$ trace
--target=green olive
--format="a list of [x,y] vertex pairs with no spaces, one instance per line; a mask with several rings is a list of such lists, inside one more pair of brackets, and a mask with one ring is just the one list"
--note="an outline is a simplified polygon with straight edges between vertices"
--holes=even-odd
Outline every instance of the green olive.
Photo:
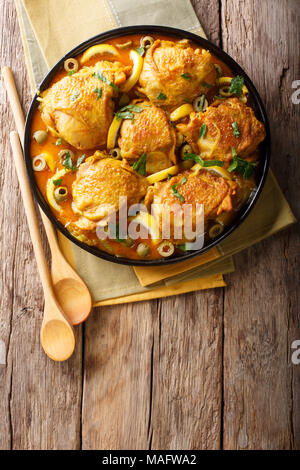
[[115,149],[111,149],[109,152],[112,158],[117,159],[121,159],[121,150],[118,148],[113,148]]
[[137,254],[141,257],[147,257],[150,253],[150,247],[145,243],[140,243],[137,247]]
[[180,154],[182,158],[187,154],[193,153],[193,149],[192,148],[189,144],[184,144],[186,145],[183,145],[180,151]]
[[122,107],[128,105],[130,101],[130,98],[128,94],[127,93],[123,93],[121,96],[120,100],[119,101],[119,106]]
[[54,192],[54,196],[57,202],[61,202],[67,199],[68,195],[68,191],[67,187],[63,186],[58,186],[60,187],[55,188]]
[[141,38],[140,42],[140,46],[145,48],[146,49],[150,48],[154,42],[156,40],[153,37],[149,36],[145,36]]
[[216,223],[218,224],[214,224],[209,230],[209,237],[213,239],[220,235],[224,230],[224,226],[220,225],[222,224]]
[[48,135],[46,131],[44,130],[38,130],[34,132],[33,137],[36,141],[39,144],[43,144],[46,140]]

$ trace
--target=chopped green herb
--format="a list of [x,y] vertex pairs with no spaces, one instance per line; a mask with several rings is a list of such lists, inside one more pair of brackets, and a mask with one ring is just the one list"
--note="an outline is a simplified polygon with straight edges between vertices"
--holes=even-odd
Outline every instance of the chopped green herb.
[[213,87],[212,86],[212,85],[204,81],[203,83],[202,81],[202,86],[209,88]]
[[141,47],[136,48],[136,51],[142,58],[145,53],[145,48],[141,46]]
[[184,100],[186,103],[190,103],[190,99],[186,98],[184,98]]
[[202,112],[203,110],[203,108],[205,100],[205,96],[204,94],[202,95],[201,96],[199,103],[199,112]]
[[186,183],[187,182],[187,178],[188,177],[184,176],[180,183],[182,185]]
[[190,74],[186,73],[182,73],[184,74],[181,74],[181,77],[187,80],[190,80],[191,78]]
[[123,235],[120,231],[120,229],[119,224],[115,224],[111,223],[107,226],[109,227],[109,232],[113,239],[120,243],[125,243],[126,241],[126,239],[121,237],[123,237]]
[[172,190],[175,196],[182,202],[184,202],[185,201],[184,196],[179,193],[177,189],[177,188],[179,185],[179,183],[175,184],[172,185]]
[[247,180],[248,179],[253,175],[254,171],[255,168],[257,164],[255,163],[249,162],[237,156],[236,149],[232,148],[233,161],[232,162],[228,169],[229,173],[235,171],[239,173],[243,176],[243,178]]
[[203,160],[199,155],[191,153],[187,153],[183,158],[183,160],[190,160],[194,161],[204,167],[217,166],[218,166],[222,167],[224,164],[224,162],[219,160]]
[[92,91],[97,94],[97,98],[95,99],[99,100],[101,98],[102,94],[102,88],[96,88]]
[[172,175],[168,173],[167,178],[169,181],[172,177]]
[[207,131],[207,125],[205,124],[203,124],[200,129],[199,137],[202,138],[204,137]]
[[72,95],[71,100],[71,101],[75,101],[79,96],[80,95],[80,91],[81,90],[77,91]]
[[62,181],[62,178],[55,180],[53,180],[53,184],[56,186],[57,186],[61,185]]
[[225,100],[226,98],[226,97],[219,95],[215,95],[214,98],[214,100]]
[[158,100],[166,100],[167,98],[167,96],[162,92],[161,91],[157,97]]
[[119,90],[117,86],[103,75],[100,71],[97,71],[93,73],[92,76],[97,78],[113,88],[117,93]]
[[78,169],[80,165],[84,159],[86,155],[84,153],[82,156],[78,158],[76,166]]
[[235,94],[240,97],[242,94],[242,90],[244,83],[244,78],[241,76],[237,76],[233,78],[232,78],[229,90],[229,93],[234,94]]
[[141,155],[141,156],[133,165],[133,169],[138,173],[141,175],[145,176],[147,175],[146,168],[146,164],[147,154],[145,153]]
[[63,166],[68,170],[70,170],[75,171],[73,170],[77,168],[73,166],[73,162],[71,156],[69,152],[68,151],[65,155],[63,162]]
[[237,138],[239,138],[240,134],[240,133],[239,129],[238,124],[237,122],[234,122],[232,123],[233,133],[236,137]]
[[171,126],[175,129],[176,129],[176,124],[172,121],[170,121]]
[[70,76],[74,74],[75,73],[77,72],[74,70],[72,70],[68,72],[67,75]]
[[58,146],[62,144],[62,139],[60,138],[59,137],[56,141],[56,146]]
[[186,245],[187,244],[180,244],[182,245],[177,245],[177,248],[184,252],[188,251],[188,249]]
[[124,119],[128,119],[132,120],[134,119],[134,115],[133,112],[138,113],[142,112],[143,110],[144,109],[140,107],[135,105],[128,105],[122,108],[116,113],[115,113],[117,120]]
[[233,159],[235,157],[237,157],[237,153],[235,148],[233,146],[231,150],[232,150],[232,155]]

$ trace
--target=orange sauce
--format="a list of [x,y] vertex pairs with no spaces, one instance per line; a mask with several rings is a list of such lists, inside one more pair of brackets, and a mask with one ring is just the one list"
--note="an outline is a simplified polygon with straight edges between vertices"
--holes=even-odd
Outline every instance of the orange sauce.
[[[74,162],[84,154],[88,157],[94,153],[97,149],[91,150],[80,151],[63,141],[59,144],[59,138],[52,136],[48,131],[48,136],[44,144],[38,144],[32,137],[30,150],[32,158],[45,152],[50,152],[56,163],[56,167],[55,171],[51,171],[48,167],[43,171],[35,172],[35,176],[37,184],[42,194],[46,201],[46,186],[48,179],[54,175],[58,169],[64,169],[59,153],[62,150],[71,150],[74,154]],[[73,212],[71,204],[72,184],[76,177],[76,173],[70,172],[63,176],[63,180],[62,185],[67,187],[69,196],[67,200],[61,203],[62,213],[58,214],[54,209],[52,211],[59,221],[67,227],[68,223],[78,220],[78,216]],[[120,56],[118,60],[126,65],[131,65],[131,61],[129,57],[130,50],[139,47],[141,35],[130,35],[116,38],[104,42],[114,46],[124,43],[130,40],[133,42],[129,49],[118,49]],[[136,248],[139,243],[144,240],[138,239],[130,248],[121,243],[111,240],[109,241],[111,250],[115,255],[133,259],[141,259],[136,252]],[[40,113],[38,109],[33,116],[31,134],[38,130],[47,130]],[[149,239],[144,241],[149,245],[150,253],[147,259],[156,259],[161,257],[157,250],[157,246]],[[223,75],[232,77],[233,75],[230,69],[217,57],[213,56],[213,62],[220,65],[223,70]],[[95,242],[96,246],[107,251],[101,244],[95,233],[89,232],[88,238]],[[56,75],[51,82],[50,86],[67,75],[63,68]],[[177,41],[178,39],[167,36],[153,34],[154,39],[172,40]],[[85,66],[93,66],[99,59],[99,57],[94,57],[85,64]],[[217,91],[214,86],[207,94],[209,102]],[[100,58],[109,60],[112,57],[108,55]],[[192,43],[189,45],[195,49],[200,47]],[[129,94],[132,98],[135,87]],[[75,58],[80,61],[81,56]]]

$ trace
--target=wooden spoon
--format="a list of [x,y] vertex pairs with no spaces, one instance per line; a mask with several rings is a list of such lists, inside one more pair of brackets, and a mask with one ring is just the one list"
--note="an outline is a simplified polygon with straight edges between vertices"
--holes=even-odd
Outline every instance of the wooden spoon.
[[58,361],[63,361],[69,358],[73,353],[75,346],[75,337],[73,329],[65,317],[63,312],[55,297],[47,264],[44,252],[33,200],[24,162],[22,149],[17,132],[10,132],[10,139],[16,168],[20,187],[32,241],[37,263],[44,291],[45,301],[44,314],[41,331],[41,340],[42,346],[46,354],[52,359]]
[[[92,308],[92,299],[89,291],[86,285],[72,267],[68,264],[60,250],[55,230],[52,224],[42,211],[40,211],[45,230],[48,240],[52,257],[52,266],[51,271],[55,294],[67,318],[72,325],[76,325],[81,323],[86,320],[90,313]],[[23,138],[25,125],[24,116],[20,103],[12,71],[9,67],[4,67],[2,72],[10,103],[21,142]]]

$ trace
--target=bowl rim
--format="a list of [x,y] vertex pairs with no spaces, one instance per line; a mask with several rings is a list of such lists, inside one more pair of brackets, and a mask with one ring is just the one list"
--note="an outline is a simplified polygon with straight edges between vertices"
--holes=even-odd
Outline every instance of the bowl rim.
[[227,227],[221,235],[203,246],[201,249],[188,252],[176,257],[147,260],[138,260],[120,257],[105,252],[96,247],[88,245],[75,238],[55,216],[46,202],[37,185],[34,174],[30,152],[31,126],[33,115],[38,104],[36,92],[32,100],[26,117],[23,148],[24,148],[24,158],[29,181],[35,197],[40,207],[56,228],[71,241],[84,250],[102,259],[118,264],[133,266],[162,266],[185,261],[208,251],[220,243],[237,229],[248,216],[259,198],[267,176],[270,162],[271,144],[270,127],[266,111],[259,94],[251,80],[239,64],[229,55],[219,47],[205,38],[184,30],[167,26],[149,25],[137,25],[116,28],[96,35],[82,42],[65,54],[50,70],[39,85],[37,90],[42,91],[47,88],[53,77],[62,66],[66,59],[80,54],[89,47],[104,41],[131,34],[159,33],[175,37],[179,39],[189,39],[203,48],[207,49],[227,65],[234,73],[242,76],[248,89],[255,108],[255,115],[259,114],[258,118],[265,125],[266,137],[262,143],[263,149],[261,153],[263,158],[260,170],[260,177],[257,182],[257,187],[252,195],[241,209],[232,223]]

